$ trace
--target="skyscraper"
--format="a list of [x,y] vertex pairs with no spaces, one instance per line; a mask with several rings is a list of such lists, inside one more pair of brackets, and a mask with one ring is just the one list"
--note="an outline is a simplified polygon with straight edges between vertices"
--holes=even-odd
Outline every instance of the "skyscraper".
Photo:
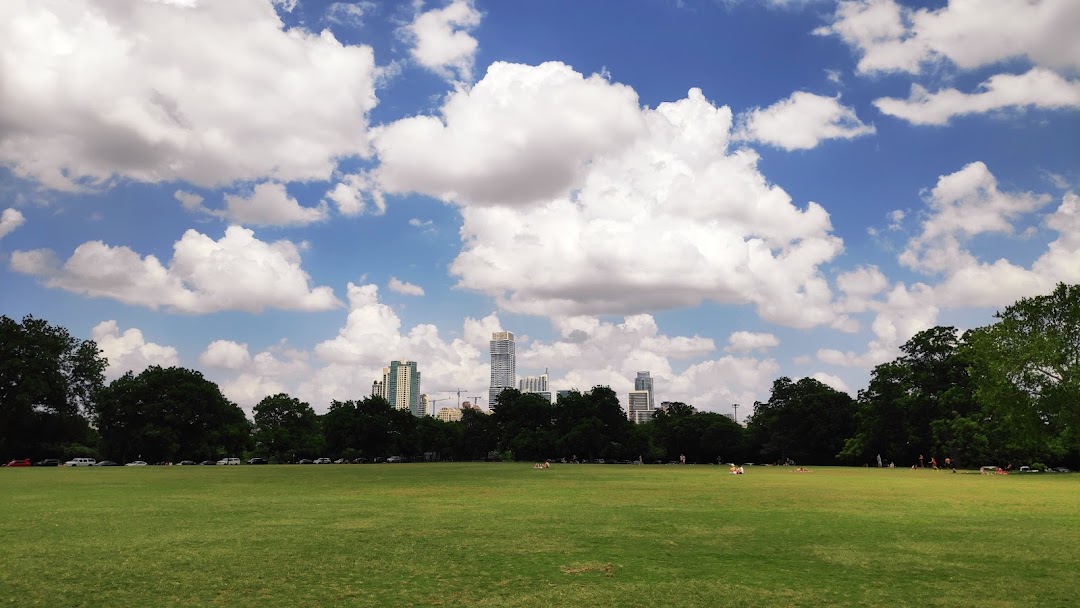
[[417,363],[412,361],[402,360],[391,362],[389,368],[383,368],[383,376],[382,381],[376,381],[373,385],[373,394],[385,398],[393,408],[404,410],[409,410],[414,416],[421,416],[425,414],[419,388],[420,382],[420,374],[417,370]]
[[649,371],[639,371],[635,379],[635,391],[648,391],[648,407],[650,410],[655,408],[655,403],[653,395],[653,379],[652,379]]
[[489,389],[489,408],[494,406],[498,396],[504,389],[515,388],[516,369],[514,333],[506,331],[493,333],[490,343],[491,371]]

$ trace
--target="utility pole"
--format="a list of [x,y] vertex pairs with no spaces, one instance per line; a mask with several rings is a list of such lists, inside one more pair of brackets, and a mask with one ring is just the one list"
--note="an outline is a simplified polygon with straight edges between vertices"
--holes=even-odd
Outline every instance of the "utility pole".
[[739,423],[737,415],[737,411],[740,406],[738,405],[740,404],[735,404],[733,405],[734,413],[734,420],[737,424]]

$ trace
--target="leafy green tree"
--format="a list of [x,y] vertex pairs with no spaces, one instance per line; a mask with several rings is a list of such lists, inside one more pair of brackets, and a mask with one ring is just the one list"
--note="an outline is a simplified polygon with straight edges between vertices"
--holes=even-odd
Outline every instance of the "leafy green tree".
[[321,417],[327,452],[333,455],[343,455],[347,450],[357,451],[370,458],[400,455],[413,458],[422,452],[415,439],[417,420],[408,410],[396,410],[382,397],[370,396],[360,401],[332,401],[329,411]]
[[638,458],[642,445],[634,440],[633,426],[619,402],[617,394],[607,386],[598,386],[585,393],[575,391],[561,397],[550,407],[554,447],[553,453],[566,458],[593,459],[598,458],[623,459]]
[[5,316],[0,316],[0,456],[5,455],[33,458],[64,456],[68,445],[88,443],[93,434],[84,415],[94,406],[95,400],[104,383],[104,373],[107,363],[93,341],[75,339],[63,328],[27,315],[20,324]]
[[521,392],[515,389],[506,389],[501,392],[493,408],[492,419],[499,434],[498,449],[513,453],[515,459],[524,460],[536,460],[551,457],[555,449],[555,434],[553,424],[553,412],[551,403],[539,395]]
[[[655,435],[656,444],[663,452],[662,459],[673,460],[677,459],[697,444],[697,438],[695,434],[695,424],[691,421],[697,410],[692,406],[681,402],[674,402],[665,410],[658,411],[655,415],[652,423]],[[696,461],[696,455],[692,454],[687,457],[692,461]]]
[[277,462],[292,462],[299,458],[320,456],[323,450],[324,444],[318,417],[310,405],[286,394],[281,393],[264,398],[254,409],[255,431],[253,437],[257,449]]
[[498,440],[498,431],[492,416],[479,409],[463,409],[461,422],[453,423],[459,426],[454,454],[456,459],[467,460],[482,460],[487,458],[490,453],[497,450]]
[[175,461],[188,458],[212,458],[241,454],[248,442],[251,430],[249,421],[242,410],[223,396],[216,384],[206,379],[197,371],[176,367],[151,366],[137,375],[129,372],[106,387],[92,412],[106,456],[118,460]]
[[[960,422],[956,425],[938,424],[936,434],[933,426],[936,421],[964,418],[980,423],[979,405],[975,400],[968,370],[970,360],[964,348],[964,343],[955,328],[939,326],[918,333],[901,347],[903,356],[874,368],[868,388],[860,392],[855,432],[845,443],[837,458],[844,462],[859,464],[874,462],[878,453],[885,460],[907,464],[916,462],[921,454],[928,461],[931,454],[938,453],[939,460],[953,450],[964,450],[962,439],[971,429]],[[971,450],[978,451],[973,444]]]
[[855,402],[850,396],[812,378],[804,378],[795,383],[785,376],[774,381],[769,402],[756,402],[747,426],[750,442],[759,449],[760,454],[771,460],[792,459],[799,463],[832,464],[844,445],[845,439],[851,436],[855,428]]
[[1051,294],[1021,300],[996,315],[998,322],[970,333],[969,338],[973,374],[978,398],[990,414],[998,419],[1007,431],[1007,447],[1023,458],[1032,460],[1059,459],[1070,455],[1074,459],[1080,458],[1080,285],[1059,284]]

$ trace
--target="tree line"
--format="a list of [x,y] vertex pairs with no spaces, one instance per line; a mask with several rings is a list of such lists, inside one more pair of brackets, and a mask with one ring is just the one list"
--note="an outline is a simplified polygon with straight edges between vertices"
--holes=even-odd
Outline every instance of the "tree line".
[[465,409],[460,422],[445,422],[395,409],[379,396],[335,402],[319,416],[310,405],[287,394],[269,395],[254,408],[252,420],[195,369],[150,367],[138,374],[130,373],[105,384],[106,362],[94,342],[72,337],[66,330],[30,316],[19,322],[0,316],[0,457],[36,458],[89,456],[124,461],[174,462],[244,455],[285,462],[318,457],[371,460],[392,455],[415,460],[539,460],[551,458],[699,462],[788,462],[877,466],[878,461],[906,466],[932,454],[969,467],[1010,462],[1080,464],[1080,286],[1060,285],[1050,294],[1021,300],[997,314],[995,323],[960,334],[954,327],[935,327],[917,334],[902,347],[900,356],[873,369],[868,386],[855,399],[812,378],[775,380],[768,401],[756,403],[745,427],[725,416],[676,402],[644,424],[631,424],[612,389],[600,386],[560,397],[555,403],[510,388],[501,394],[489,413]]

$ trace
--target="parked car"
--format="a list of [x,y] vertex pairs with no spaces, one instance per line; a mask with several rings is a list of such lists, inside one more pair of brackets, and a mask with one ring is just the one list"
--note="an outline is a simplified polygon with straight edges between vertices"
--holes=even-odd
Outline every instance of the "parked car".
[[329,458],[323,457],[314,460],[314,464],[331,464],[332,462]]
[[32,466],[31,460],[27,459],[16,459],[11,461],[7,463],[6,467],[28,467]]
[[403,462],[403,460],[401,456],[391,456],[386,459],[387,464],[388,463],[399,463]]
[[52,458],[48,458],[39,461],[35,463],[34,462],[35,466],[58,466],[62,463],[60,460]]
[[213,466],[218,464],[218,462],[213,460],[205,460],[200,463],[200,465],[207,466]]
[[147,463],[145,461],[137,460],[125,464],[125,466],[131,467],[136,466],[147,466]]
[[104,460],[96,463],[94,466],[103,467],[111,467],[120,466],[119,464],[113,461],[108,460]]
[[1047,472],[1062,473],[1067,473],[1071,472],[1071,470],[1065,467],[1055,467],[1051,469],[1047,469]]
[[190,460],[183,460],[178,463],[178,465],[183,466],[189,466],[198,464],[194,461]]
[[248,465],[264,465],[268,464],[268,460],[259,457],[255,457],[248,460]]
[[368,463],[368,459],[365,457],[359,457],[352,460],[353,465],[354,464],[364,464]]
[[220,460],[215,463],[218,465],[240,465],[240,459],[233,457],[227,457]]
[[1041,472],[1036,468],[1032,468],[1028,466],[1021,466],[1019,470],[1020,473],[1036,473]]
[[302,459],[298,461],[298,464],[304,465],[305,464],[313,464],[313,461],[310,459]]
[[82,457],[80,458],[74,458],[64,463],[66,467],[67,466],[73,467],[86,466],[93,466],[96,464],[96,460],[93,458],[88,458]]

